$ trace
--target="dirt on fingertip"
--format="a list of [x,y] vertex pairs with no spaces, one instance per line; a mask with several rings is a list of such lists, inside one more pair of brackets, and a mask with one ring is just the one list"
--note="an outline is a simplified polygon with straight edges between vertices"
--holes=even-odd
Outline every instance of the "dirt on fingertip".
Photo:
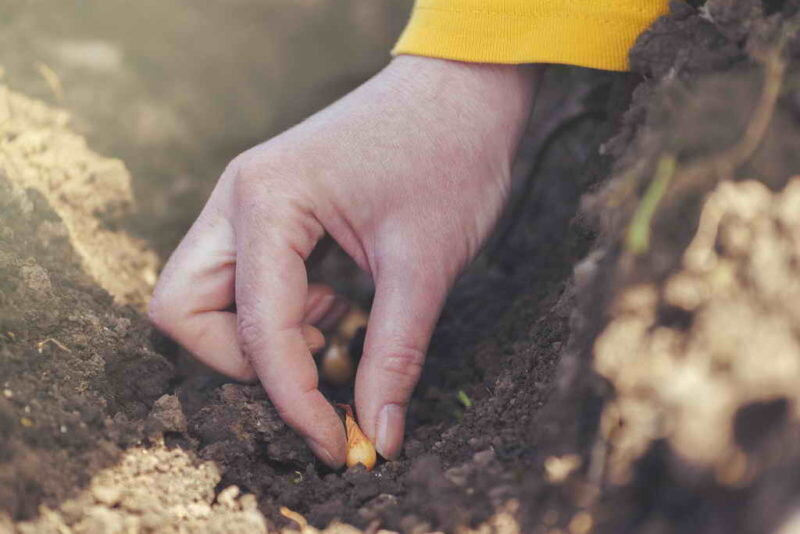
[[[198,365],[147,324],[140,310],[154,278],[156,252],[168,247],[147,232],[159,222],[175,234],[200,206],[191,200],[166,216],[159,206],[141,207],[143,192],[158,190],[142,163],[130,166],[102,155],[75,132],[76,124],[105,124],[74,100],[66,102],[75,117],[22,93],[36,94],[17,64],[5,75],[12,88],[0,93],[0,194],[0,532],[363,532],[640,533],[794,532],[800,522],[798,392],[800,388],[800,74],[799,5],[795,0],[672,2],[670,11],[642,35],[631,53],[631,75],[561,67],[548,68],[514,173],[511,203],[490,243],[452,292],[431,343],[424,374],[411,402],[403,452],[397,460],[334,472],[324,467],[282,421],[259,385],[234,383]],[[313,275],[326,278],[362,307],[369,307],[371,287],[334,248]],[[178,170],[203,148],[199,144],[173,154]],[[153,140],[149,150],[131,149],[122,157],[170,152]],[[104,150],[119,146],[133,130],[126,129],[105,141]],[[347,388],[324,391],[339,403],[352,400]],[[227,148],[221,150],[208,160],[223,166]],[[243,0],[230,9],[259,10]],[[152,218],[152,227],[136,222],[144,213]]]

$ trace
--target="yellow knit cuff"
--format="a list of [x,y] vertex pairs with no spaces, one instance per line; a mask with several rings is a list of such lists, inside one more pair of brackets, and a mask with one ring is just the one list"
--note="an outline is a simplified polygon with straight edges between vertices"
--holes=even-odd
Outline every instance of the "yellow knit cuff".
[[668,9],[666,0],[495,0],[417,0],[409,23],[392,52],[394,55],[407,54],[473,62],[517,64],[524,63],[561,63],[617,71],[628,70],[628,52],[641,32]]

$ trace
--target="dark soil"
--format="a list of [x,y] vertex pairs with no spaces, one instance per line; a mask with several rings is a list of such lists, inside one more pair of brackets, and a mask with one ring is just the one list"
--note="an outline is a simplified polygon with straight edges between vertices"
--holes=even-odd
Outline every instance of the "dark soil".
[[[582,509],[591,515],[593,531],[618,533],[715,532],[789,532],[796,527],[797,423],[792,411],[796,401],[798,341],[794,291],[798,284],[797,256],[798,124],[798,4],[709,1],[698,8],[679,2],[641,38],[631,54],[632,66],[646,78],[636,90],[622,128],[604,148],[616,160],[612,176],[596,194],[585,197],[582,219],[600,230],[593,252],[578,268],[578,302],[561,378],[564,385],[541,416],[540,425],[553,428],[543,447],[563,450],[565,446],[582,458],[581,468],[560,494],[534,478],[529,483],[526,512],[530,529],[564,515],[563,507],[569,502],[572,528]],[[638,218],[661,180],[667,180],[651,217]],[[633,238],[649,227],[645,241]]]
[[[800,112],[796,3],[710,0],[701,8],[675,1],[671,13],[642,36],[632,54],[633,76],[552,67],[522,148],[512,206],[494,241],[455,288],[435,335],[423,379],[412,402],[404,455],[369,472],[357,467],[341,473],[325,470],[281,421],[259,386],[235,384],[189,363],[176,347],[151,331],[133,305],[152,281],[130,274],[125,291],[110,283],[104,273],[131,269],[131,253],[118,253],[100,265],[91,263],[92,228],[126,228],[136,213],[124,186],[130,179],[121,169],[102,175],[108,161],[74,145],[75,137],[55,111],[12,93],[0,93],[0,110],[13,108],[14,121],[0,122],[0,529],[23,532],[222,531],[263,532],[266,528],[299,526],[280,512],[286,506],[315,526],[343,529],[338,520],[372,532],[379,527],[409,532],[462,531],[470,525],[488,532],[709,532],[771,532],[792,521],[800,496],[797,403],[800,398]],[[98,176],[98,207],[82,220],[65,200],[86,175]],[[368,306],[369,295],[362,283],[341,277],[335,282]],[[109,232],[105,241],[116,250],[141,246],[124,232]],[[51,157],[65,146],[80,154],[80,165]],[[348,273],[335,251],[321,273]]]

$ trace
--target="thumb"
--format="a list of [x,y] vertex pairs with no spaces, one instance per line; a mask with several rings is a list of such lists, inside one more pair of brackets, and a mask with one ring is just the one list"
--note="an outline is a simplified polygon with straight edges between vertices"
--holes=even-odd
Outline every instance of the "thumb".
[[367,436],[375,443],[377,450],[384,458],[391,459],[397,457],[402,447],[407,405],[420,376],[429,342],[446,296],[449,283],[437,273],[411,267],[400,272],[384,272],[376,281],[376,293],[369,321],[363,354],[356,379],[355,398],[359,422]]

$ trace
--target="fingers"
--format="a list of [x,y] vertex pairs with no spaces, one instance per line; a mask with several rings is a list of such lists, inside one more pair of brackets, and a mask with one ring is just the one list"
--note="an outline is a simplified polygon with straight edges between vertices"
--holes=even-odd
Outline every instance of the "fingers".
[[303,334],[303,318],[317,314],[322,305],[309,298],[305,260],[322,233],[315,221],[309,221],[303,210],[261,204],[256,211],[243,210],[236,220],[237,254],[236,273],[236,297],[238,320],[238,336],[240,345],[284,421],[301,434],[315,453],[330,467],[339,467],[345,460],[345,437],[343,425],[332,407],[319,391],[317,370]]
[[308,287],[303,323],[316,325],[327,316],[334,306],[336,302],[336,297],[333,290],[328,286],[321,284],[311,284]]
[[314,354],[325,347],[325,338],[321,331],[313,326],[305,324],[301,325],[301,333],[306,343],[308,349],[311,354]]
[[427,273],[409,269],[404,272],[387,273],[379,278],[366,336],[364,352],[357,374],[355,392],[356,405],[359,422],[368,437],[374,442],[379,453],[388,460],[397,457],[402,447],[406,409],[410,398],[419,378],[430,338],[445,299],[448,284]]
[[225,217],[200,216],[187,234],[164,268],[149,306],[149,317],[157,327],[183,346],[200,360],[217,371],[242,381],[251,381],[255,379],[255,373],[238,348],[235,314],[227,310],[234,300],[234,270],[235,252],[232,226]]
[[[240,381],[252,381],[256,379],[255,371],[239,349],[236,315],[228,310],[234,302],[235,251],[232,226],[225,217],[212,218],[204,214],[189,231],[164,268],[149,306],[150,319],[156,326],[178,342],[202,362],[217,371]],[[335,296],[331,288],[322,284],[309,287],[305,310],[303,336],[312,354],[324,346],[324,338],[319,330],[308,325],[318,322],[329,314],[335,303]]]

